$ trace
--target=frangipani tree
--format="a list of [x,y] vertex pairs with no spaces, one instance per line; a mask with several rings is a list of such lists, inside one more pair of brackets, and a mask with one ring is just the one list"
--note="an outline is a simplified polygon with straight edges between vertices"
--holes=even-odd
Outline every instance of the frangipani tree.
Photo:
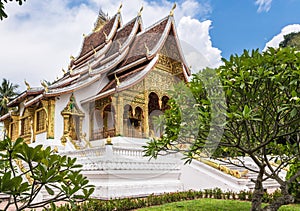
[[[276,210],[282,205],[292,202],[293,198],[288,190],[288,186],[300,177],[300,169],[296,169],[289,179],[284,179],[279,176],[280,171],[292,164],[300,161],[300,57],[300,53],[290,48],[269,49],[261,54],[257,49],[251,52],[245,51],[241,56],[235,55],[224,61],[224,65],[217,69],[214,77],[211,69],[206,69],[194,76],[193,80],[188,85],[188,91],[173,96],[170,102],[171,109],[164,115],[165,133],[160,139],[150,141],[145,151],[148,156],[156,157],[162,152],[174,152],[183,151],[186,156],[185,160],[189,161],[198,156],[207,155],[216,159],[225,155],[232,158],[240,156],[249,156],[256,165],[256,168],[250,168],[241,161],[239,165],[258,173],[255,183],[255,189],[252,202],[252,210]],[[267,207],[261,209],[261,199],[264,192],[262,182],[269,178],[275,179],[279,184],[283,196],[279,198]],[[182,115],[191,111],[197,107],[197,118],[193,118],[194,122],[185,120]],[[182,106],[186,100],[192,96],[195,102],[193,107]],[[214,87],[216,76],[220,81],[223,87]],[[180,131],[192,131],[192,136],[187,132],[187,137],[180,135]],[[218,93],[222,88],[226,101],[222,100],[222,94]],[[277,166],[272,165],[272,162],[278,162]],[[217,121],[213,119],[224,119],[224,121]]]

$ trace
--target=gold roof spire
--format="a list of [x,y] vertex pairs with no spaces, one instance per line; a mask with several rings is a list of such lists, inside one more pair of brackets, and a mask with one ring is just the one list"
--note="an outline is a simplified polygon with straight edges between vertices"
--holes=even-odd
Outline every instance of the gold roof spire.
[[27,88],[27,90],[30,90],[31,88],[29,83],[25,80],[24,81],[24,82]]
[[48,92],[48,85],[44,80],[40,82],[42,83],[41,84],[44,88],[45,92]]
[[122,2],[121,1],[118,11],[118,13],[120,13],[123,5],[122,6]]
[[143,4],[138,13],[138,16],[141,16],[143,9]]
[[172,16],[174,15],[174,11],[176,7],[176,3],[175,2],[171,10],[169,15]]
[[100,9],[96,22],[95,21],[93,32],[96,32],[100,31],[100,30],[109,20],[108,14],[106,14],[101,10],[103,9]]

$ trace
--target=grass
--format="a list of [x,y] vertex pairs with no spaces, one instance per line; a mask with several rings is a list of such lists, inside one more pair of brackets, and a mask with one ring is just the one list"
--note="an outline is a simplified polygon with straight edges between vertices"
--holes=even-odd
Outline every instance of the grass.
[[[239,211],[250,210],[251,206],[251,202],[234,200],[229,200],[213,199],[207,198],[209,199],[202,199],[186,201],[177,202],[169,203],[159,206],[147,207],[148,208],[136,209],[139,211],[196,211],[194,210],[201,211]],[[279,209],[279,211],[300,211],[300,204],[296,204],[298,205],[290,205],[284,206]]]

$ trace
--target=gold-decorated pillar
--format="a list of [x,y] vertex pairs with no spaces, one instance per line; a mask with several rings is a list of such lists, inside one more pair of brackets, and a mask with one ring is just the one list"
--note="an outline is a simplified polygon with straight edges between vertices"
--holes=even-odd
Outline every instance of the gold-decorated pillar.
[[149,97],[149,93],[146,89],[144,92],[145,105],[144,103],[144,117],[143,121],[144,129],[145,137],[148,138],[149,136],[149,114],[148,109]]
[[47,139],[53,139],[54,137],[54,126],[55,118],[54,120],[55,116],[55,99],[53,98],[48,101],[48,113],[47,111],[48,117],[47,115],[48,122],[46,123],[47,125]]

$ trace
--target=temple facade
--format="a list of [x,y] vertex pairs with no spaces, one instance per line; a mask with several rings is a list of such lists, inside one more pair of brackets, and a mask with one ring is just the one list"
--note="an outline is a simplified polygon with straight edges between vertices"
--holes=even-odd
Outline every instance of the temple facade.
[[32,143],[50,140],[60,141],[61,145],[56,147],[62,148],[71,143],[75,149],[82,148],[95,141],[117,136],[141,138],[146,138],[160,135],[162,131],[154,126],[153,119],[163,113],[168,107],[167,103],[170,97],[168,92],[178,81],[187,81],[190,72],[184,59],[177,34],[173,16],[173,11],[166,17],[146,29],[143,28],[141,12],[127,23],[123,25],[120,10],[111,19],[100,12],[93,31],[89,34],[84,36],[82,47],[77,57],[72,56],[68,70],[63,70],[63,76],[50,85],[44,82],[37,88],[32,87],[27,83],[27,89],[12,101],[8,103],[8,107],[12,108],[10,112],[0,118],[4,123],[7,135],[13,139],[21,137],[28,143]]

